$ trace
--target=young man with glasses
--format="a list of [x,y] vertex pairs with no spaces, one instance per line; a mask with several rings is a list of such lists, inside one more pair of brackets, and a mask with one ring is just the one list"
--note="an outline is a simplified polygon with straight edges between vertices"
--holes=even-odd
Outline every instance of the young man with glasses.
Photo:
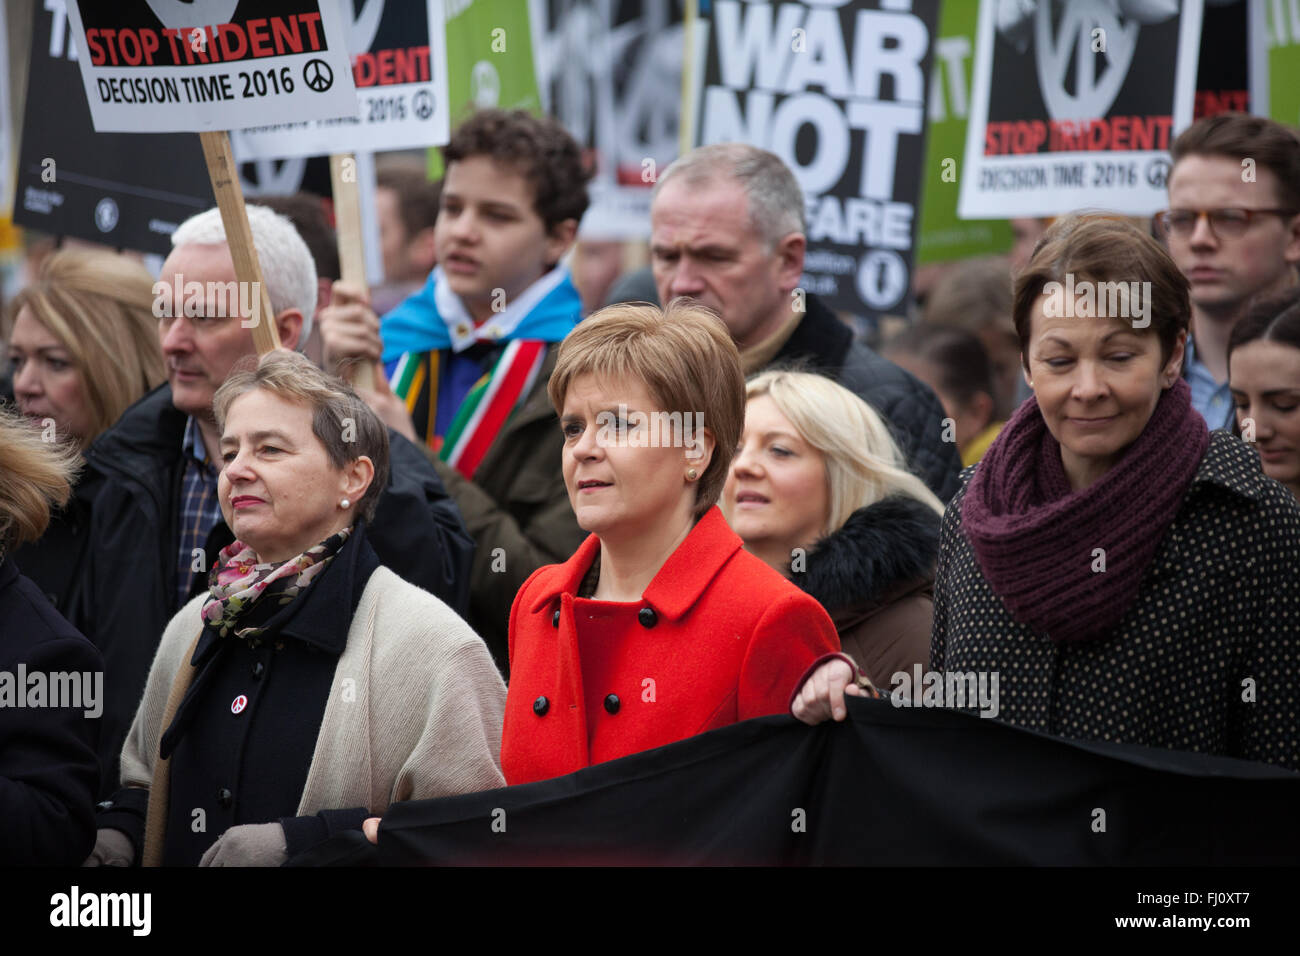
[[1296,266],[1300,261],[1300,140],[1288,128],[1268,119],[1240,113],[1225,113],[1197,121],[1177,137],[1171,149],[1173,167],[1168,182],[1170,208],[1157,216],[1157,225],[1175,262],[1189,281],[1192,310],[1191,336],[1187,344],[1184,373],[1192,390],[1192,401],[1211,429],[1231,427],[1233,406],[1227,383],[1227,342],[1233,327],[1253,298],[1282,290],[1297,282]]

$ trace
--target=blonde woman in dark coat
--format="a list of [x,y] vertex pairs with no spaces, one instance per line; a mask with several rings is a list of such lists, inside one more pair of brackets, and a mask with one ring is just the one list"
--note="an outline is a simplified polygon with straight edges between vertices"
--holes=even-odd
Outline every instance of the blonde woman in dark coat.
[[878,689],[891,688],[894,674],[928,664],[932,608],[932,588],[942,504],[921,480],[907,471],[902,454],[881,417],[858,396],[826,377],[803,372],[767,371],[748,381],[745,429],[722,496],[722,510],[749,550],[819,601],[831,616],[843,648]]

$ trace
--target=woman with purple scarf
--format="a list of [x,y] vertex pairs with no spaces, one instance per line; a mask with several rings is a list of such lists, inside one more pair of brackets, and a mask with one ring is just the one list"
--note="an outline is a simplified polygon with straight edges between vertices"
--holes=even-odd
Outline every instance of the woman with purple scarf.
[[[1208,432],[1180,375],[1190,318],[1187,280],[1156,241],[1124,221],[1071,215],[1047,230],[1015,285],[1013,313],[1031,397],[1023,402],[978,465],[969,468],[944,517],[935,589],[931,669],[971,674],[999,688],[999,719],[1056,735],[1231,756],[1300,768],[1300,505],[1284,487],[1263,474],[1257,449],[1225,431]],[[849,667],[834,659],[812,676],[793,711],[807,722],[842,716]]]

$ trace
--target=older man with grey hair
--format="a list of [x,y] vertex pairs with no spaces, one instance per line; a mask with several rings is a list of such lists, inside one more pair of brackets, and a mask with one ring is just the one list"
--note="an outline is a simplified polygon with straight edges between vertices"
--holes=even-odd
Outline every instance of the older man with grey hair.
[[651,266],[660,302],[687,295],[719,313],[739,349],[747,376],[771,366],[799,366],[831,376],[863,398],[886,418],[912,469],[944,502],[957,490],[960,461],[955,443],[945,439],[945,413],[935,394],[916,378],[871,350],[814,295],[798,295],[807,244],[803,193],[791,172],[776,155],[749,145],[730,143],[700,147],[675,160],[656,181],[652,202]]
[[[211,209],[183,222],[172,237],[173,247],[153,291],[169,381],[142,398],[88,448],[83,483],[92,506],[89,524],[67,561],[79,563],[79,592],[68,597],[68,618],[100,648],[105,660],[105,699],[100,748],[104,793],[117,789],[119,754],[165,624],[181,606],[208,587],[208,571],[220,549],[234,540],[217,503],[217,475],[223,464],[212,404],[214,393],[235,369],[255,361],[254,324],[274,320],[283,348],[295,349],[304,341],[315,306],[317,283],[311,252],[288,219],[264,207],[249,205],[248,218],[274,315],[259,316],[260,292],[238,281],[219,210]],[[466,605],[473,543],[433,467],[415,446],[392,433],[390,475],[368,534],[382,564],[462,612]]]

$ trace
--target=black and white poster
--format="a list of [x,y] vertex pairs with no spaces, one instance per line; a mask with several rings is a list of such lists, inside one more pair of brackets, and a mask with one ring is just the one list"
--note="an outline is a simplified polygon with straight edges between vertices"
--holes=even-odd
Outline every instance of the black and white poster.
[[697,32],[692,69],[694,144],[743,141],[774,152],[792,169],[805,195],[808,247],[802,288],[823,298],[833,308],[859,316],[905,313],[909,293],[924,148],[926,102],[939,0],[869,0],[753,3],[739,0],[714,0]]
[[583,239],[648,239],[650,194],[657,174],[678,155],[683,44],[683,17],[686,0],[530,0],[538,84],[544,108],[561,122],[594,159],[595,175],[589,186],[591,204],[580,227]]
[[982,0],[977,36],[974,82],[959,205],[961,218],[1052,216],[1083,207],[1099,207],[1131,215],[1148,215],[1165,207],[1169,147],[1176,134],[1192,122],[1203,9],[1199,0],[1017,0]]
[[344,0],[348,41],[357,96],[357,115],[338,118],[296,121],[231,132],[232,148],[239,159],[318,155],[356,151],[380,151],[427,147],[447,142],[449,135],[448,81],[446,63],[443,0]]
[[62,0],[45,0],[35,10],[26,103],[17,167],[13,218],[17,224],[47,233],[68,236],[161,255],[170,252],[170,235],[181,221],[215,204],[198,137],[188,134],[145,134],[97,133],[94,129]]
[[326,119],[355,115],[357,105],[339,0],[113,0],[66,0],[69,24],[78,52],[86,96],[96,130],[119,132],[211,131],[309,119]]

